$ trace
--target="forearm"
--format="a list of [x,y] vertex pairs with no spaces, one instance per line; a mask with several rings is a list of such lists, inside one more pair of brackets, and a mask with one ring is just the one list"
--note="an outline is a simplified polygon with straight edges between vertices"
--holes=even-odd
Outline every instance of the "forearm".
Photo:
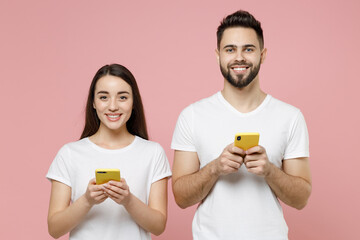
[[69,232],[79,224],[84,218],[91,208],[90,204],[87,201],[84,195],[81,197],[68,207],[62,211],[55,213],[48,217],[48,230],[51,236],[55,238],[58,238]]
[[153,209],[149,206],[144,203],[131,193],[129,199],[126,205],[124,205],[127,211],[138,225],[139,225],[144,229],[149,232],[156,235],[160,235],[165,229],[167,218],[166,214],[164,214],[157,210]]
[[293,176],[286,173],[272,164],[271,165],[272,169],[269,174],[265,177],[265,179],[275,194],[281,201],[290,206],[300,210],[306,206],[309,197],[311,193],[311,183],[306,180],[302,178],[297,176]]
[[217,180],[219,176],[214,165],[214,161],[208,164],[197,172],[187,175],[181,177],[176,180],[173,184],[173,191],[175,198],[177,204],[182,208],[186,208],[193,205],[198,203],[204,199],[208,194]]

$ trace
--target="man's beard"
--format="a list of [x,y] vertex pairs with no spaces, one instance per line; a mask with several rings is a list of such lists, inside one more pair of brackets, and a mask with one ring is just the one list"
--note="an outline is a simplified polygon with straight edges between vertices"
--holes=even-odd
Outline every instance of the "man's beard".
[[[254,79],[257,76],[260,69],[260,63],[257,65],[252,69],[253,65],[252,63],[247,63],[243,61],[239,62],[236,62],[232,64],[227,66],[227,68],[224,68],[220,63],[220,69],[222,74],[227,81],[233,86],[241,89],[249,85]],[[236,75],[234,78],[230,73],[230,70],[232,65],[238,65],[247,66],[250,71],[249,75],[245,78],[243,74]]]

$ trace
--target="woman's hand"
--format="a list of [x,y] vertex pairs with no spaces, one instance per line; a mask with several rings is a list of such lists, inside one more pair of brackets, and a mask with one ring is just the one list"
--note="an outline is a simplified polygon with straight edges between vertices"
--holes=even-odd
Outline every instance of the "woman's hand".
[[102,203],[102,202],[106,200],[108,196],[104,192],[102,185],[96,185],[96,181],[94,177],[93,179],[90,180],[86,190],[85,197],[90,206],[91,206]]
[[103,190],[101,185],[96,185],[95,179],[91,179],[89,182],[85,193],[71,204],[71,194],[72,190],[71,187],[63,183],[53,180],[52,181],[52,186],[49,209],[48,218],[48,230],[50,235],[55,238],[59,238],[69,232],[81,223],[85,218],[87,214],[94,205],[103,202],[107,197]]
[[109,181],[109,182],[102,185],[102,189],[107,196],[117,203],[125,206],[129,202],[130,196],[131,195],[130,192],[129,187],[126,182],[125,179],[121,178],[120,182],[116,181]]

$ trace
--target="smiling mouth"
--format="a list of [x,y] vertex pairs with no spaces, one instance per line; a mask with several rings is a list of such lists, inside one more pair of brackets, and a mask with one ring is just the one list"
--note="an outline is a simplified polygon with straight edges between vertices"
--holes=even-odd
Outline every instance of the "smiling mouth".
[[243,71],[247,69],[247,67],[235,67],[231,69],[234,69],[232,70],[239,71]]
[[122,114],[105,114],[110,121],[115,121],[119,120]]
[[250,67],[248,66],[232,66],[231,69],[236,73],[243,73]]

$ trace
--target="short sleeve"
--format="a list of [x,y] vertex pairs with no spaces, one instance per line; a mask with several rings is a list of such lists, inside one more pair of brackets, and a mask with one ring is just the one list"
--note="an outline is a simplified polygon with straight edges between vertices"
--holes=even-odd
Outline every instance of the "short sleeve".
[[299,111],[294,120],[291,129],[289,133],[288,144],[285,151],[284,158],[285,159],[289,159],[303,157],[309,157],[309,139],[307,127],[303,114]]
[[152,182],[153,183],[159,180],[164,178],[169,177],[172,175],[168,159],[167,158],[165,152],[162,147],[158,144],[157,145],[156,153],[155,157],[156,161],[154,168]]
[[66,162],[70,157],[70,152],[66,145],[60,149],[55,158],[50,166],[50,167],[46,176],[47,179],[51,180],[55,180],[63,183],[71,187],[70,175],[69,166],[67,166],[67,162]]
[[190,105],[181,112],[177,121],[173,136],[171,146],[172,149],[185,151],[196,152],[193,130],[193,112],[192,105]]

